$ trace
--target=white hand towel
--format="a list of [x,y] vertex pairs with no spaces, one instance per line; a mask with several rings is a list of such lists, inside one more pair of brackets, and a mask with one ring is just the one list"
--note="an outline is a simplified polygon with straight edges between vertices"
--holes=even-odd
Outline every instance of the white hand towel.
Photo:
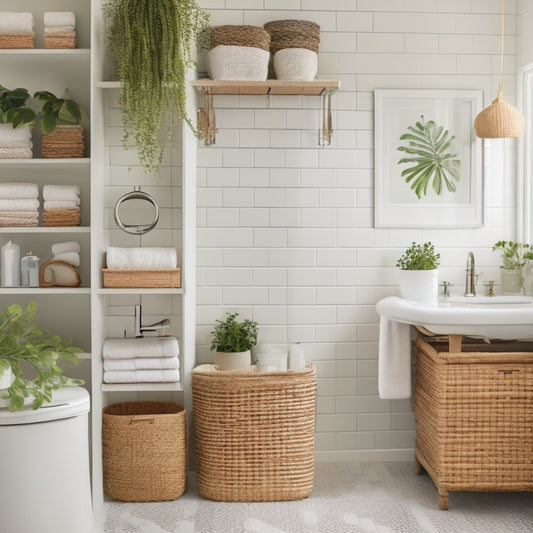
[[78,242],[74,241],[69,241],[67,242],[57,243],[52,245],[51,250],[53,255],[69,252],[73,252],[80,253],[80,246]]
[[378,382],[379,395],[381,399],[398,399],[409,398],[411,395],[411,350],[410,327],[409,325],[390,320],[381,316],[380,323],[379,346]]
[[78,253],[76,252],[65,252],[63,253],[55,254],[53,258],[55,260],[60,260],[68,263],[76,267],[80,265],[80,257]]
[[104,370],[117,371],[146,370],[179,369],[179,361],[178,357],[164,357],[160,358],[143,358],[121,359],[104,359]]
[[116,338],[109,338],[104,341],[103,348],[103,355],[104,359],[128,359],[140,357],[142,358],[165,357],[177,357],[179,354],[179,346],[177,337],[148,337],[132,339]]
[[29,126],[25,126],[14,128],[11,123],[2,123],[0,126],[0,146],[8,148],[11,147],[15,147],[32,148],[33,146],[31,134],[31,130]]
[[43,209],[75,209],[79,207],[79,201],[57,200],[45,200],[43,203]]
[[0,198],[0,210],[7,211],[33,211],[39,209],[39,199],[19,199],[11,198],[7,199],[3,198]]
[[26,146],[24,147],[2,147],[0,144],[0,159],[32,159],[33,155],[32,149]]
[[78,186],[72,185],[44,185],[43,190],[43,199],[53,201],[62,201],[79,202],[80,191]]
[[38,198],[39,194],[39,189],[37,184],[31,183],[21,183],[16,182],[14,183],[4,183],[0,184],[0,199],[34,199]]
[[129,248],[117,247],[109,247],[107,250],[107,267],[111,269],[168,269],[177,267],[177,249],[170,247],[147,247],[139,248],[133,247]]
[[74,12],[64,12],[59,11],[55,12],[44,12],[43,21],[45,26],[53,27],[56,26],[72,26],[73,29],[76,24],[76,18]]
[[32,13],[28,12],[0,12],[0,34],[5,35],[34,34],[33,29],[34,21]]
[[105,383],[117,383],[164,382],[179,382],[180,380],[179,369],[170,369],[166,370],[144,370],[122,371],[104,371],[104,376],[103,378]]
[[75,31],[75,27],[71,25],[63,25],[61,26],[46,26],[44,31],[45,35],[52,35],[58,33],[62,33],[60,34],[73,32]]

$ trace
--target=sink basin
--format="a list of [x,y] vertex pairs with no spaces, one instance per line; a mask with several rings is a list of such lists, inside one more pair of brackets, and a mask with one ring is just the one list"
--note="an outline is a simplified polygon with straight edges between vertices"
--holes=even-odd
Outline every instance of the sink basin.
[[533,338],[533,300],[530,296],[515,295],[504,295],[492,297],[481,296],[473,297],[456,296],[442,297],[437,301],[421,300],[417,301],[404,299],[399,297],[388,297],[379,301],[376,306],[379,315],[397,322],[423,326],[434,333],[439,334],[452,334],[478,336],[502,339],[518,339]]

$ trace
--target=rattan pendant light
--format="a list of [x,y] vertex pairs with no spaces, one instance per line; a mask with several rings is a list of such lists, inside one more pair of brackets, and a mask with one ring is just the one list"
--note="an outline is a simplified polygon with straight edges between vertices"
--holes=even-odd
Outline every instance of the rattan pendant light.
[[497,96],[491,105],[482,110],[475,119],[474,126],[476,136],[480,138],[496,138],[519,137],[522,133],[524,126],[524,119],[521,113],[513,106],[505,102],[503,98],[503,68],[504,46],[505,14],[505,0],[502,0],[502,19],[501,42],[500,71],[500,82]]

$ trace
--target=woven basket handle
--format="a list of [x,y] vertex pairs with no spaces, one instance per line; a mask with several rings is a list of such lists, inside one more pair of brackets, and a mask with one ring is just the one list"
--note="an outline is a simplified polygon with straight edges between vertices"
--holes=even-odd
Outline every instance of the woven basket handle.
[[146,415],[138,415],[136,416],[132,416],[130,423],[131,424],[146,422],[153,424],[154,422],[154,416]]

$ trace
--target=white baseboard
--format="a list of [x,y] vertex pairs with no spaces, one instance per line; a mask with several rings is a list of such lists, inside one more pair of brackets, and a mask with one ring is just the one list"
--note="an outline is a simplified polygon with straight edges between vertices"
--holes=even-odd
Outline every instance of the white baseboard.
[[386,449],[364,450],[347,450],[315,451],[315,462],[320,463],[349,462],[414,462],[414,448],[408,448],[404,449]]

